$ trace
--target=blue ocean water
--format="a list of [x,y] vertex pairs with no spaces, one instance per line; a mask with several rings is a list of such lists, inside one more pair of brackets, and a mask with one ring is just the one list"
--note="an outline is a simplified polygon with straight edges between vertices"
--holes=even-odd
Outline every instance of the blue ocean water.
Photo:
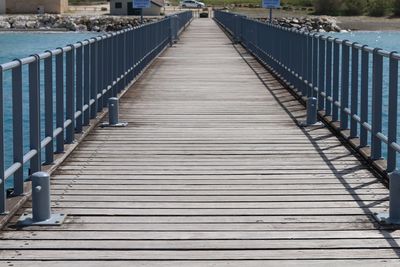
[[[0,65],[18,58],[22,58],[34,54],[61,47],[98,35],[98,33],[62,33],[58,32],[34,33],[21,32],[11,33],[0,33]],[[3,88],[4,86],[4,125],[5,163],[5,169],[11,166],[13,158],[12,147],[12,103],[11,76],[11,71],[6,71],[4,74]],[[28,67],[24,65],[23,70],[23,104],[24,136],[23,145],[25,154],[29,149],[29,123],[28,74]],[[7,181],[7,186],[12,187],[12,176]],[[42,109],[43,111],[43,92],[41,97]],[[43,67],[41,67],[41,76],[43,77]],[[25,166],[25,173],[28,170],[28,166]],[[41,79],[41,86],[43,86],[43,79]]]
[[17,32],[11,33],[5,32],[0,34],[0,64],[10,61],[14,59],[24,57],[50,49],[52,49],[80,41],[98,35],[98,33],[82,33],[68,32],[64,33],[54,32],[39,33],[23,32]]

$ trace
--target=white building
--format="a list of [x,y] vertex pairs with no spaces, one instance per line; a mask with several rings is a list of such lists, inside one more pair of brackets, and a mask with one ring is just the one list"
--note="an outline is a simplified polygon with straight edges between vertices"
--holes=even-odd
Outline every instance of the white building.
[[5,14],[6,12],[6,0],[0,0],[0,14]]
[[[133,0],[110,0],[110,14],[113,15],[140,15],[140,9],[137,9],[133,8]],[[164,0],[151,0],[151,7],[149,8],[143,9],[143,15],[146,16],[158,16],[162,13],[164,5]]]
[[27,14],[48,13],[53,13],[60,14],[64,12],[68,11],[68,0],[0,0],[0,14],[6,14],[4,13],[15,14]]

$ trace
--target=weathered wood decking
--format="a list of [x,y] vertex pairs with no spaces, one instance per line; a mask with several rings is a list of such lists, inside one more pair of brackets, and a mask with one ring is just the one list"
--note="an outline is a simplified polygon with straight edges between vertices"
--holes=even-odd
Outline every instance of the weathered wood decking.
[[52,181],[54,210],[69,213],[68,221],[61,227],[37,227],[15,230],[12,223],[1,234],[0,266],[252,266],[345,265],[398,265],[400,232],[379,230],[371,218],[371,212],[382,211],[387,205],[387,189],[324,127],[300,128],[295,123],[304,119],[303,107],[266,71],[250,56],[240,49],[236,51],[229,40],[212,20],[200,19],[194,21],[175,46],[164,53],[121,101],[121,120],[130,122],[128,128],[95,129],[72,155],[58,170]]

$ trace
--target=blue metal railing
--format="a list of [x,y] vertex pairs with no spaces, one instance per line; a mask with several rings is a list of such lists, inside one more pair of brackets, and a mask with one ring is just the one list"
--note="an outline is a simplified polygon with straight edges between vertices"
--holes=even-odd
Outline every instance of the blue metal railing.
[[[264,64],[270,68],[293,89],[298,96],[305,98],[313,97],[317,98],[319,112],[328,122],[337,122],[342,133],[351,140],[358,140],[357,148],[363,153],[366,147],[370,146],[370,150],[366,155],[373,164],[381,168],[382,164],[377,162],[383,158],[387,160],[383,166],[385,173],[391,173],[397,169],[397,155],[400,151],[400,146],[397,142],[398,128],[398,63],[400,59],[400,54],[379,49],[315,33],[307,33],[251,19],[241,15],[220,11],[215,11],[215,20],[221,25],[233,36],[234,40],[241,43]],[[386,150],[382,145],[386,143]]]
[[[124,30],[114,33],[106,34],[67,46],[0,65],[0,172],[5,174],[0,179],[0,214],[6,212],[7,195],[6,190],[6,182],[8,178],[13,177],[13,196],[24,194],[24,183],[27,177],[24,167],[29,164],[29,173],[34,173],[41,170],[42,164],[52,164],[54,160],[54,153],[64,153],[64,144],[73,144],[76,133],[82,133],[83,127],[88,125],[106,105],[108,98],[116,96],[134,80],[158,54],[164,50],[179,34],[192,18],[192,12],[186,11],[163,19],[159,21]],[[10,114],[5,114],[5,89],[12,92]],[[10,166],[5,164],[5,153],[6,143],[11,141],[12,159]],[[11,131],[5,132],[5,115],[10,115]],[[6,88],[4,78],[7,74],[11,76],[10,88]],[[25,80],[27,84],[28,96],[24,96]],[[23,135],[28,127],[28,137]],[[28,148],[24,149],[25,142]],[[28,110],[23,108],[29,106]],[[7,133],[11,134],[9,139]]]

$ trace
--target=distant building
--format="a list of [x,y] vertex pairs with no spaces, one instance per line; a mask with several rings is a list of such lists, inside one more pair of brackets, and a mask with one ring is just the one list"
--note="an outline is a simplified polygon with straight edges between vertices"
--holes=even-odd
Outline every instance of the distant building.
[[[137,9],[133,8],[133,0],[110,0],[110,14],[113,15],[140,15],[140,9]],[[148,16],[159,16],[161,13],[164,6],[164,0],[151,0],[151,7],[146,9],[143,9],[143,15]]]
[[6,0],[0,0],[0,14],[5,14],[6,10]]
[[27,14],[48,13],[52,13],[59,14],[68,11],[68,0],[0,0],[0,13],[5,14],[3,13],[16,14]]

